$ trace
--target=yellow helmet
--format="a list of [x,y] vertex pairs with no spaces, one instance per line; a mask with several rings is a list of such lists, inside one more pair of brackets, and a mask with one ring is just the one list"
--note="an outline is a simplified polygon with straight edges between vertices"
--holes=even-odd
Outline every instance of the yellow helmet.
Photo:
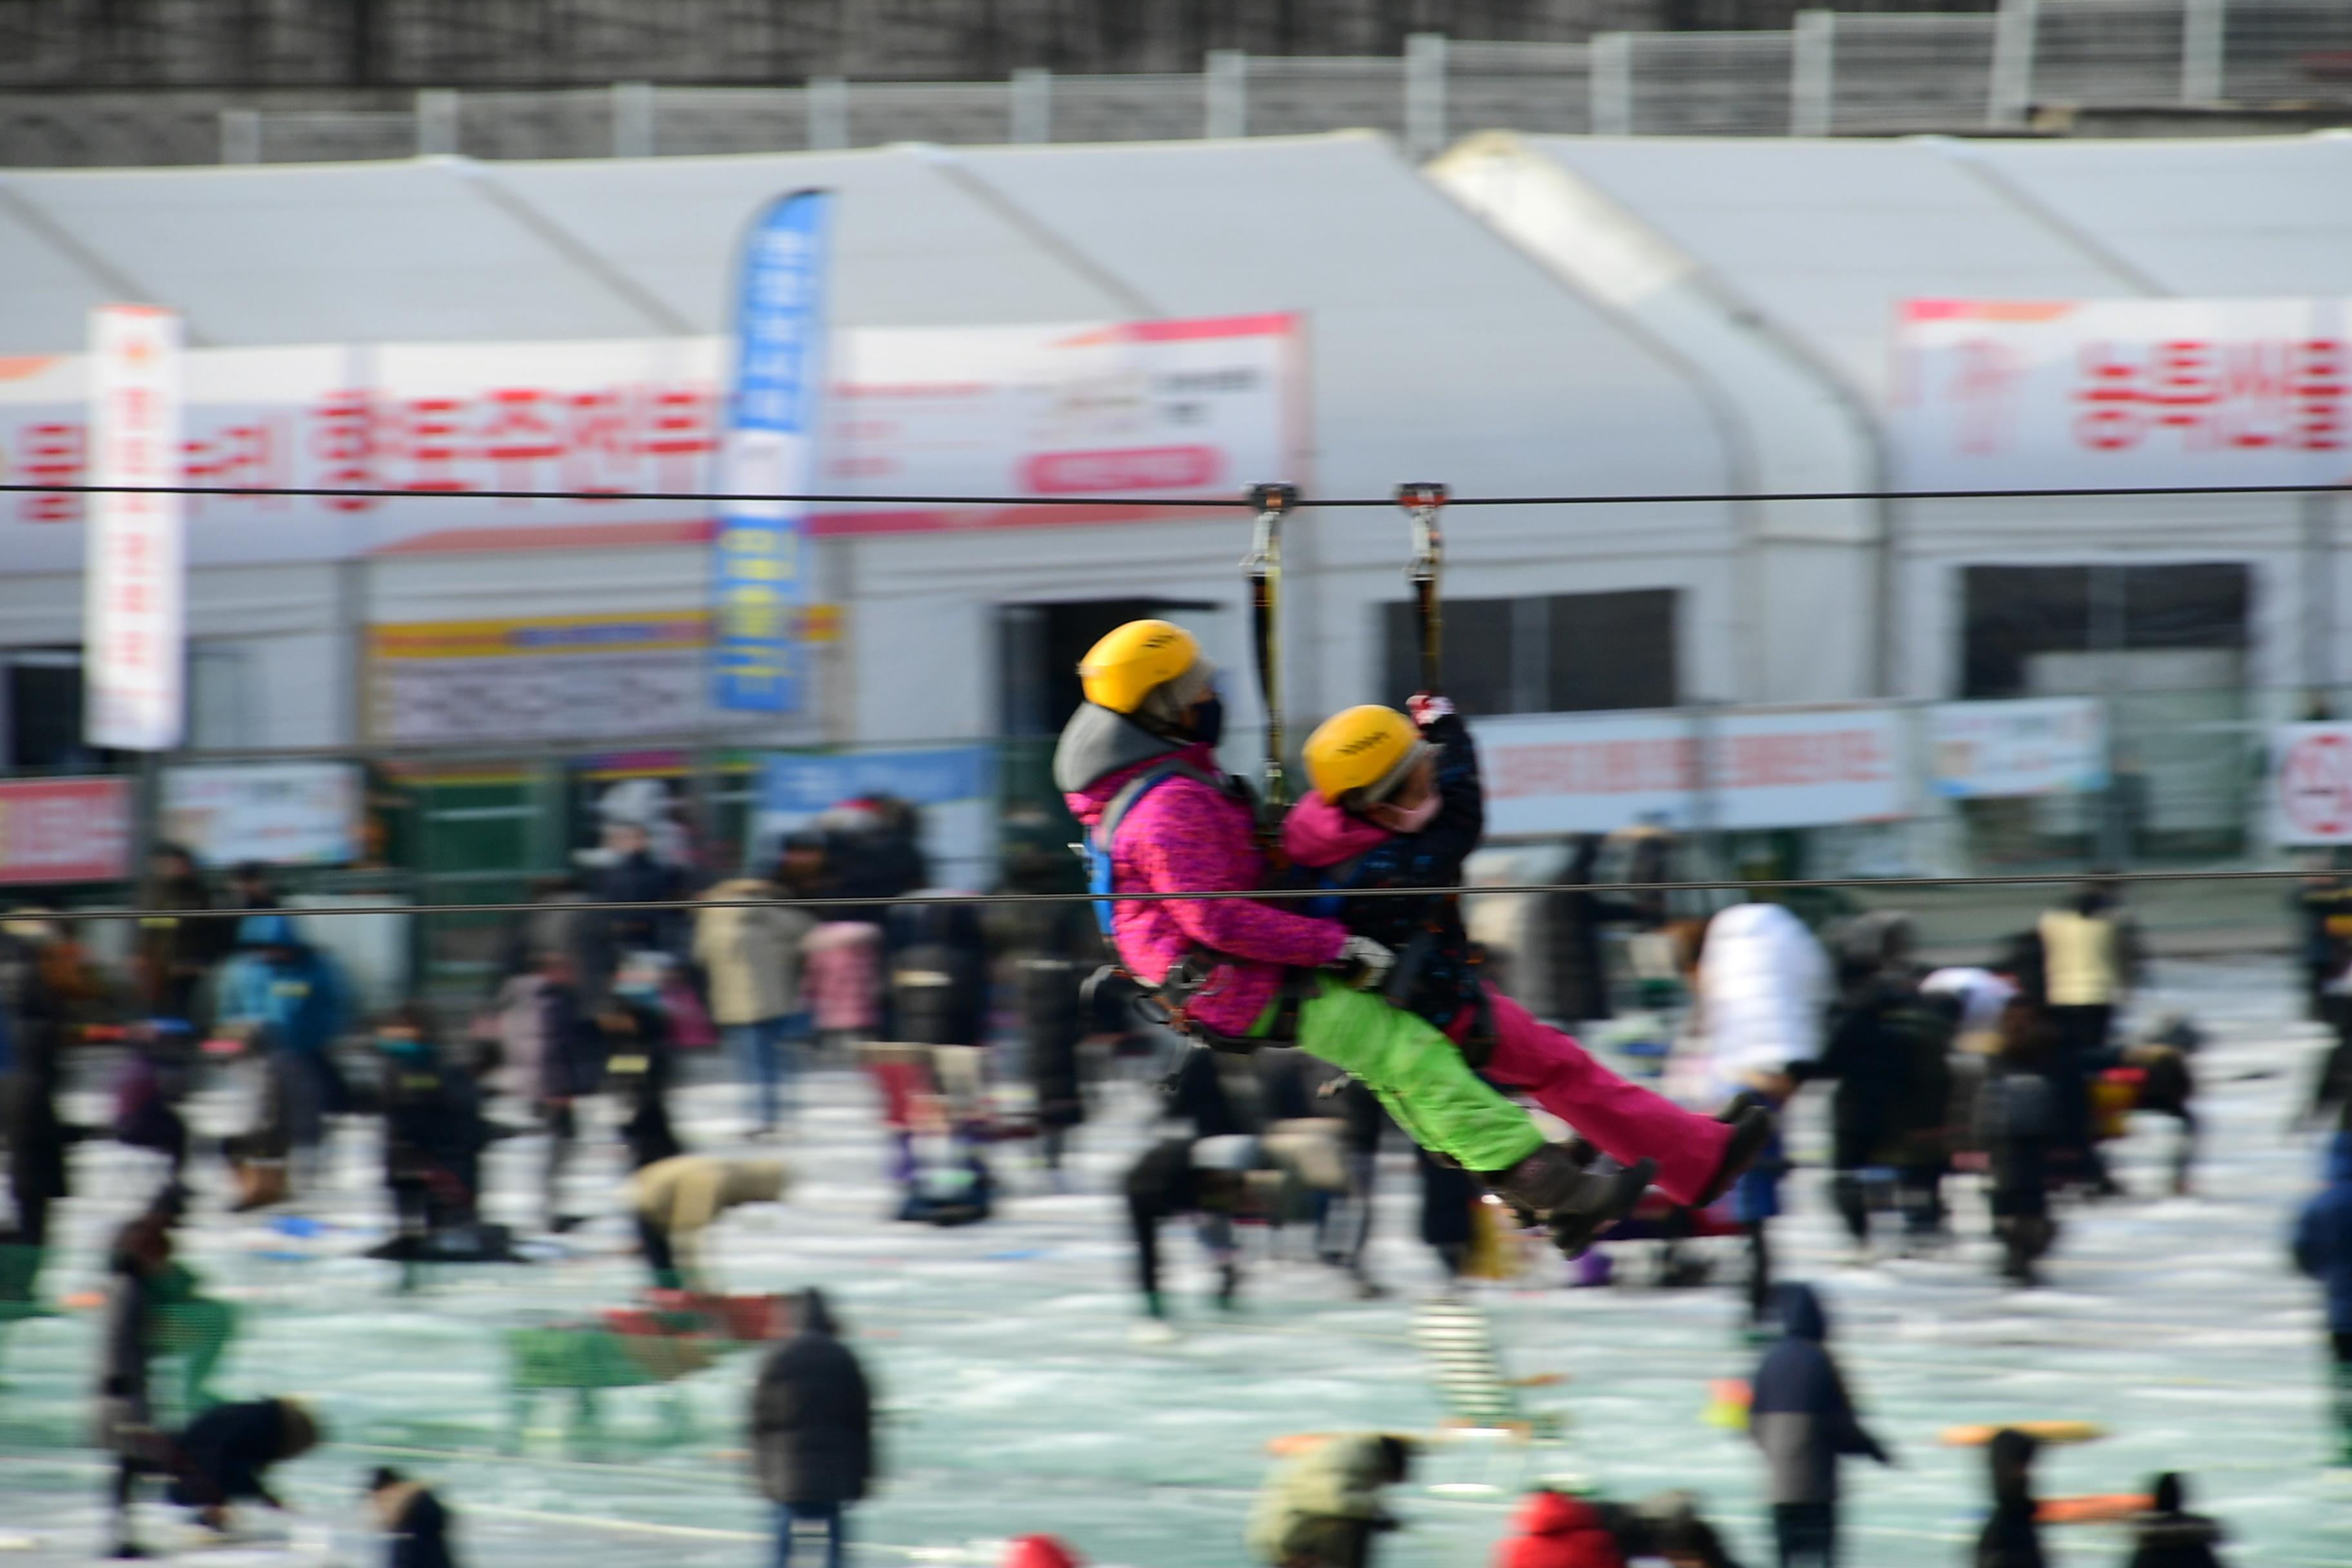
[[1304,763],[1314,787],[1334,804],[1379,799],[1390,793],[1430,748],[1421,738],[1417,726],[1404,714],[1381,705],[1369,704],[1349,708],[1325,720],[1309,736],[1304,749]]
[[1135,715],[1151,692],[1203,663],[1196,638],[1182,627],[1161,619],[1143,619],[1127,623],[1098,640],[1077,665],[1086,700],[1120,714]]

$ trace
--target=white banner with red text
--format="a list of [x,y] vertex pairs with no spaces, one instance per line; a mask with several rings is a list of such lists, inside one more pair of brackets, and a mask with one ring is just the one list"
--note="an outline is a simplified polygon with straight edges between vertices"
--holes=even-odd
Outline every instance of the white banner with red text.
[[[216,349],[184,353],[184,452],[187,484],[257,493],[190,498],[185,532],[190,564],[335,560],[377,553],[703,541],[710,535],[711,506],[656,498],[656,493],[711,492],[724,338],[667,340]],[[976,328],[866,329],[836,334],[819,439],[818,489],[838,495],[1104,498],[1103,506],[819,505],[809,524],[815,534],[1144,521],[1172,515],[1154,500],[1236,498],[1253,482],[1304,479],[1308,435],[1303,316],[1282,313],[1191,321]],[[18,484],[86,479],[88,355],[0,358],[0,477]],[[0,572],[68,572],[81,563],[84,497],[21,491],[0,497]],[[584,499],[510,499],[496,491],[575,492]],[[288,494],[303,490],[391,490],[388,496]]]
[[1473,721],[1486,783],[1486,829],[1498,836],[1605,832],[1645,823],[1674,828],[1789,828],[1894,820],[1911,811],[1902,713],[1890,706],[1809,709],[1510,716]]
[[2132,300],[2068,301],[1914,300],[1898,308],[1891,419],[1902,489],[1939,490],[2252,485],[2336,486],[2352,476],[2352,302],[2342,299]]

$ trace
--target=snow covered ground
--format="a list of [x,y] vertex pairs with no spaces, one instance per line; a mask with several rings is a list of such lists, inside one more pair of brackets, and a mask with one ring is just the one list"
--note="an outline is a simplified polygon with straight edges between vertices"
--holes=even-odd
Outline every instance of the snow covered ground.
[[[954,1232],[892,1224],[866,1085],[844,1070],[819,1076],[786,1154],[803,1178],[787,1206],[730,1215],[716,1251],[735,1289],[830,1288],[887,1397],[884,1488],[854,1519],[866,1563],[987,1561],[979,1543],[1040,1530],[1065,1535],[1097,1563],[1185,1568],[1241,1563],[1240,1528],[1276,1434],[1361,1426],[1429,1431],[1439,1415],[1407,1338],[1411,1305],[1438,1277],[1412,1234],[1417,1192],[1402,1157],[1389,1160],[1374,1257],[1394,1296],[1359,1303],[1336,1276],[1307,1261],[1257,1262],[1237,1316],[1216,1316],[1198,1250],[1171,1233],[1183,1335],[1164,1348],[1138,1347],[1117,1176],[1144,1137],[1145,1095],[1124,1084],[1083,1133],[1076,1192],[1049,1196],[1017,1146],[1001,1161],[1019,1190],[994,1222]],[[1848,1470],[1850,1564],[1957,1563],[1985,1496],[1980,1453],[1938,1447],[1946,1425],[2043,1417],[2098,1419],[2113,1436],[2044,1457],[2045,1492],[2134,1490],[2158,1468],[2190,1471],[2196,1505],[2225,1519],[2241,1568],[2352,1563],[2352,1489],[2328,1477],[2317,1297],[2284,1263],[2284,1232],[2317,1165],[2314,1142],[2283,1132],[2319,1037],[2300,1020],[2284,961],[2169,962],[2137,1015],[2185,1006],[2218,1037],[2199,1063],[2208,1137],[2198,1197],[2138,1199],[2074,1211],[2042,1291],[1998,1288],[1973,1183],[1954,1184],[1968,1243],[1945,1258],[1846,1268],[1817,1170],[1797,1175],[1783,1271],[1822,1287],[1850,1380],[1903,1466]],[[300,1512],[300,1559],[373,1557],[357,1496],[367,1468],[394,1463],[435,1482],[460,1513],[467,1561],[526,1568],[692,1568],[766,1561],[766,1515],[744,1480],[740,1422],[754,1358],[739,1355],[684,1382],[691,1434],[667,1437],[663,1390],[609,1394],[602,1449],[566,1448],[550,1400],[509,1454],[501,1330],[625,1300],[642,1278],[617,1218],[573,1234],[577,1257],[525,1268],[470,1268],[411,1297],[393,1293],[391,1267],[355,1258],[383,1226],[372,1144],[345,1131],[337,1188],[310,1211],[331,1228],[307,1241],[222,1213],[209,1192],[186,1236],[190,1261],[247,1315],[221,1381],[233,1394],[303,1394],[324,1411],[333,1441],[280,1473]],[[1535,1470],[1579,1469],[1617,1495],[1695,1488],[1752,1562],[1766,1556],[1748,1442],[1700,1421],[1710,1382],[1750,1371],[1728,1286],[1667,1293],[1629,1284],[1601,1289],[1485,1288],[1516,1373],[1568,1373],[1573,1381],[1530,1395],[1570,1415],[1568,1447],[1535,1455]],[[13,1333],[0,1391],[0,1556],[30,1568],[89,1560],[100,1535],[100,1458],[83,1446],[96,1321],[84,1310]],[[1401,1503],[1411,1527],[1382,1548],[1390,1567],[1484,1563],[1509,1504],[1444,1484],[1515,1476],[1517,1458],[1454,1448],[1433,1458]],[[101,1144],[80,1152],[67,1254],[47,1276],[53,1294],[95,1288],[98,1238],[145,1197],[152,1165]],[[527,1214],[540,1149],[527,1138],[495,1152],[496,1210]],[[718,1084],[682,1096],[689,1141],[726,1148],[735,1097]],[[2157,1193],[2170,1124],[2152,1123],[2125,1147],[2118,1170],[2137,1192]],[[2093,1529],[2056,1536],[2061,1562],[2119,1562],[2119,1537]],[[607,1214],[618,1159],[606,1146],[578,1173],[579,1202]],[[285,1563],[285,1553],[213,1550],[206,1563]],[[1817,1107],[1799,1119],[1799,1156],[1821,1152]]]

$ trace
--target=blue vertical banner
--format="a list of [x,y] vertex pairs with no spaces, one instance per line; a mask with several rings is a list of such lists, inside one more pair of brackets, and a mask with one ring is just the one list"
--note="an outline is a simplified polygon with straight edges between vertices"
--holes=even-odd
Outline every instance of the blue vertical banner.
[[834,198],[828,191],[802,191],[772,202],[751,228],[741,262],[733,381],[723,414],[719,512],[714,567],[713,702],[721,710],[784,713],[800,708],[802,679],[795,645],[797,614],[808,601],[803,502],[776,499],[810,491],[824,370],[825,255]]

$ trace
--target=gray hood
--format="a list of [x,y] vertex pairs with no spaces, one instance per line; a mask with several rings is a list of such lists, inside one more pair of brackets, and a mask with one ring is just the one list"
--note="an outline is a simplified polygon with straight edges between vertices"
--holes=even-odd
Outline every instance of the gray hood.
[[1081,703],[1064,728],[1055,755],[1053,773],[1055,787],[1065,794],[1078,794],[1107,774],[1182,750],[1187,742],[1154,735],[1125,716],[1089,702]]

